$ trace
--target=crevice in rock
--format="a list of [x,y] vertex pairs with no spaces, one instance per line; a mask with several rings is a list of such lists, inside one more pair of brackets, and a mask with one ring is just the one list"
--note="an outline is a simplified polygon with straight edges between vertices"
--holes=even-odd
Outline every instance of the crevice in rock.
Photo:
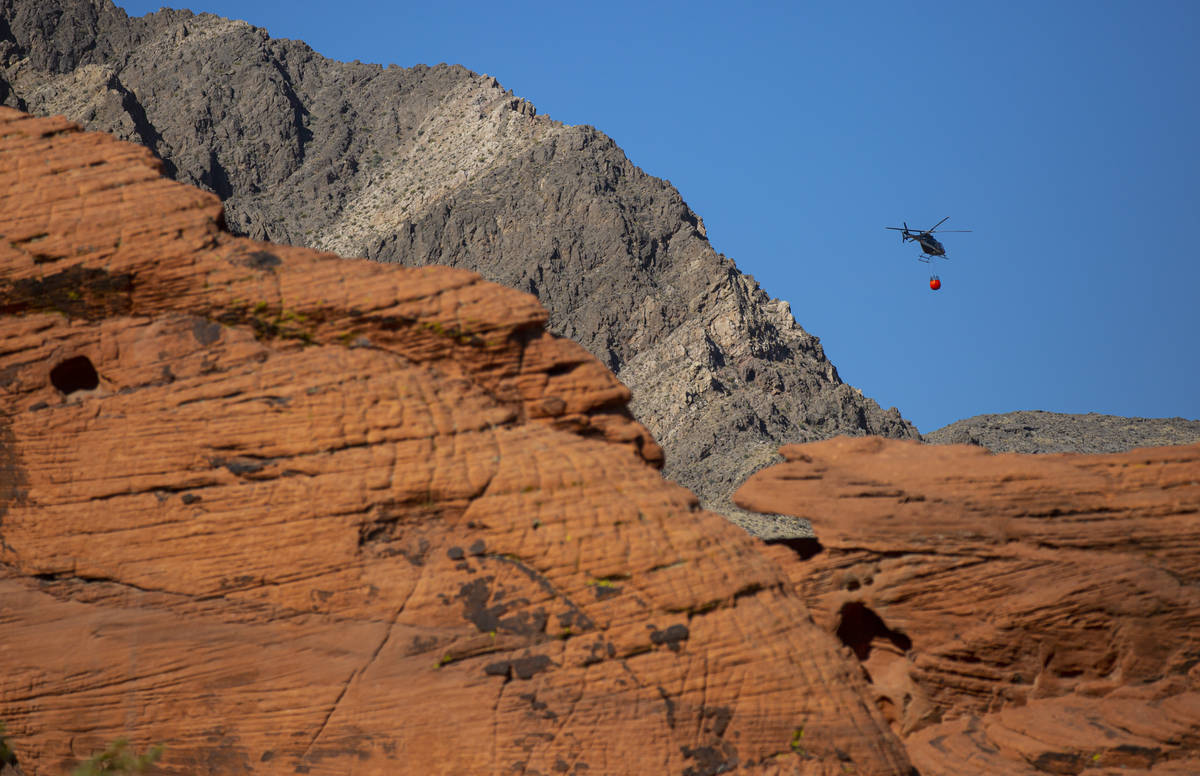
[[278,74],[286,87],[284,95],[292,111],[292,123],[296,130],[297,146],[297,157],[295,167],[299,168],[303,164],[308,146],[313,139],[313,134],[308,125],[310,118],[310,112],[297,93],[290,73],[276,57],[272,56],[268,62]]
[[40,583],[75,583],[87,585],[112,585],[124,590],[142,593],[153,593],[194,598],[187,594],[163,589],[149,588],[109,577],[74,573],[63,571],[56,572],[52,571],[27,574],[31,579],[35,579]]
[[816,537],[796,537],[769,541],[765,542],[770,545],[779,545],[787,547],[797,554],[801,560],[808,560],[820,553],[824,551],[824,547]]
[[860,661],[865,661],[869,658],[873,643],[879,639],[886,640],[903,653],[912,648],[912,641],[905,633],[888,628],[878,614],[861,602],[855,601],[844,604],[839,612],[838,625],[835,632],[840,641],[854,652]]
[[176,179],[178,170],[175,164],[163,154],[162,144],[163,140],[161,133],[150,121],[143,106],[134,93],[123,84],[117,76],[113,74],[107,86],[121,95],[121,107],[130,117],[134,124],[134,130],[140,143],[148,148],[159,158],[163,165],[163,172],[172,179]]
[[200,183],[218,196],[223,202],[231,197],[234,190],[226,169],[220,160],[215,150],[210,150],[208,170],[201,173],[199,177]]

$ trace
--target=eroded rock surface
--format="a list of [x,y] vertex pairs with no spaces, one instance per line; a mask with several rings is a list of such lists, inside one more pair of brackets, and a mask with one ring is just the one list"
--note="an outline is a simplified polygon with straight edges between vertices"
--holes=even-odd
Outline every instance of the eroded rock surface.
[[1200,445],[1143,449],[1112,455],[994,455],[972,446],[934,446],[880,439],[840,439],[783,448],[786,462],[756,474],[735,496],[743,507],[810,518],[818,539],[774,549],[781,559],[790,554],[793,583],[810,604],[815,621],[857,653],[880,707],[904,741],[921,776],[960,774],[1200,773]]
[[57,114],[144,145],[163,159],[169,175],[219,194],[232,230],[247,236],[414,266],[437,264],[469,268],[498,283],[532,293],[549,309],[549,329],[578,341],[633,390],[632,411],[666,449],[666,474],[757,533],[803,529],[735,512],[728,495],[752,471],[774,460],[779,444],[864,433],[917,439],[917,430],[894,408],[886,410],[841,380],[817,338],[798,326],[786,301],[774,300],[709,243],[703,223],[670,183],[643,173],[602,131],[553,121],[491,79],[456,66],[400,68],[328,60],[298,41],[278,40],[244,22],[171,9],[131,19],[107,0],[0,0],[0,102],[41,115]]
[[486,282],[468,270],[389,266],[237,238],[224,231],[217,197],[162,178],[151,152],[55,119],[35,119],[3,107],[0,111],[0,653],[0,712],[26,775],[55,774],[118,737],[167,745],[161,770],[174,774],[649,773],[907,774],[911,766],[848,652],[813,623],[781,571],[743,531],[699,507],[693,494],[661,479],[661,450],[625,409],[630,393],[583,348],[545,332],[546,311],[530,296]]

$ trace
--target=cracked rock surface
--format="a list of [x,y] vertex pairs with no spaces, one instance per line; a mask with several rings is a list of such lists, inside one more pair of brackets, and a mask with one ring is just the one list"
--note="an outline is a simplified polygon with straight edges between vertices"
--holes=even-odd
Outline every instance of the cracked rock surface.
[[778,445],[844,434],[919,438],[916,429],[894,408],[886,410],[840,379],[817,338],[799,327],[786,301],[774,300],[709,243],[703,223],[669,182],[644,174],[608,136],[589,126],[566,126],[543,115],[492,79],[456,66],[406,68],[330,61],[298,41],[276,40],[245,22],[169,9],[131,20],[108,0],[0,0],[0,94],[0,102],[38,115],[56,114],[146,146],[163,159],[168,175],[219,194],[231,229],[246,236],[413,266],[436,264],[468,268],[495,282],[534,294],[549,310],[548,329],[576,340],[633,390],[632,412],[666,449],[666,476],[696,492],[705,506],[719,510],[760,535],[806,534],[803,524],[739,512],[728,496],[750,473],[774,460]]
[[974,446],[843,438],[782,449],[787,462],[757,473],[735,495],[742,507],[807,517],[820,538],[775,551],[789,566],[796,591],[809,603],[815,621],[852,649],[872,687],[875,703],[907,745],[910,758],[922,776],[964,774],[1200,774],[1200,445],[1140,449],[1109,455],[994,455]]
[[661,449],[625,409],[630,392],[582,347],[545,331],[546,311],[533,297],[450,267],[405,268],[235,237],[221,228],[222,204],[214,195],[165,179],[149,150],[74,126],[0,107],[0,611],[3,627],[0,710],[25,775],[57,774],[116,738],[167,745],[160,772],[173,774],[628,773],[896,774],[911,772],[901,742],[872,703],[860,668],[836,638],[815,625],[780,567],[748,535],[660,476]]

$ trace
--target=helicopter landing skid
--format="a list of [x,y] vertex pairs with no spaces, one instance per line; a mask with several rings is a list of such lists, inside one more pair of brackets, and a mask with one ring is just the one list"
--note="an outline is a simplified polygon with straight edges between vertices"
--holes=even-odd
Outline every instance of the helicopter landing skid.
[[942,256],[931,256],[924,254],[922,254],[917,257],[920,262],[927,263],[931,263],[931,260],[935,258],[940,258],[945,259],[948,257]]

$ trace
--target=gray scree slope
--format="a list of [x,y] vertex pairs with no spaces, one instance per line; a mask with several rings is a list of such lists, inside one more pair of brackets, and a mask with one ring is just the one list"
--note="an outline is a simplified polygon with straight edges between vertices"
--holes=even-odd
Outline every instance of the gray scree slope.
[[995,452],[1046,453],[1107,453],[1127,451],[1133,448],[1190,444],[1200,440],[1200,421],[1181,418],[1146,418],[1113,416],[1094,413],[1070,414],[1041,411],[1017,411],[1012,413],[980,415],[955,422],[925,435],[925,441],[935,444],[976,444]]
[[107,0],[0,0],[0,102],[38,114],[61,113],[85,126],[145,144],[164,160],[169,175],[220,195],[231,230],[253,237],[411,265],[440,264],[467,267],[496,282],[531,292],[551,311],[551,330],[576,340],[610,366],[634,393],[633,411],[668,452],[666,475],[696,492],[704,503],[761,534],[773,529],[737,512],[727,496],[747,475],[773,459],[778,444],[813,440],[844,433],[919,438],[918,431],[893,408],[886,411],[841,380],[816,339],[795,323],[787,303],[771,299],[729,259],[713,251],[700,220],[671,185],[635,167],[611,139],[589,126],[567,126],[549,119],[490,79],[457,66],[404,68],[332,61],[300,42],[276,39],[244,22],[171,9],[132,19]]

